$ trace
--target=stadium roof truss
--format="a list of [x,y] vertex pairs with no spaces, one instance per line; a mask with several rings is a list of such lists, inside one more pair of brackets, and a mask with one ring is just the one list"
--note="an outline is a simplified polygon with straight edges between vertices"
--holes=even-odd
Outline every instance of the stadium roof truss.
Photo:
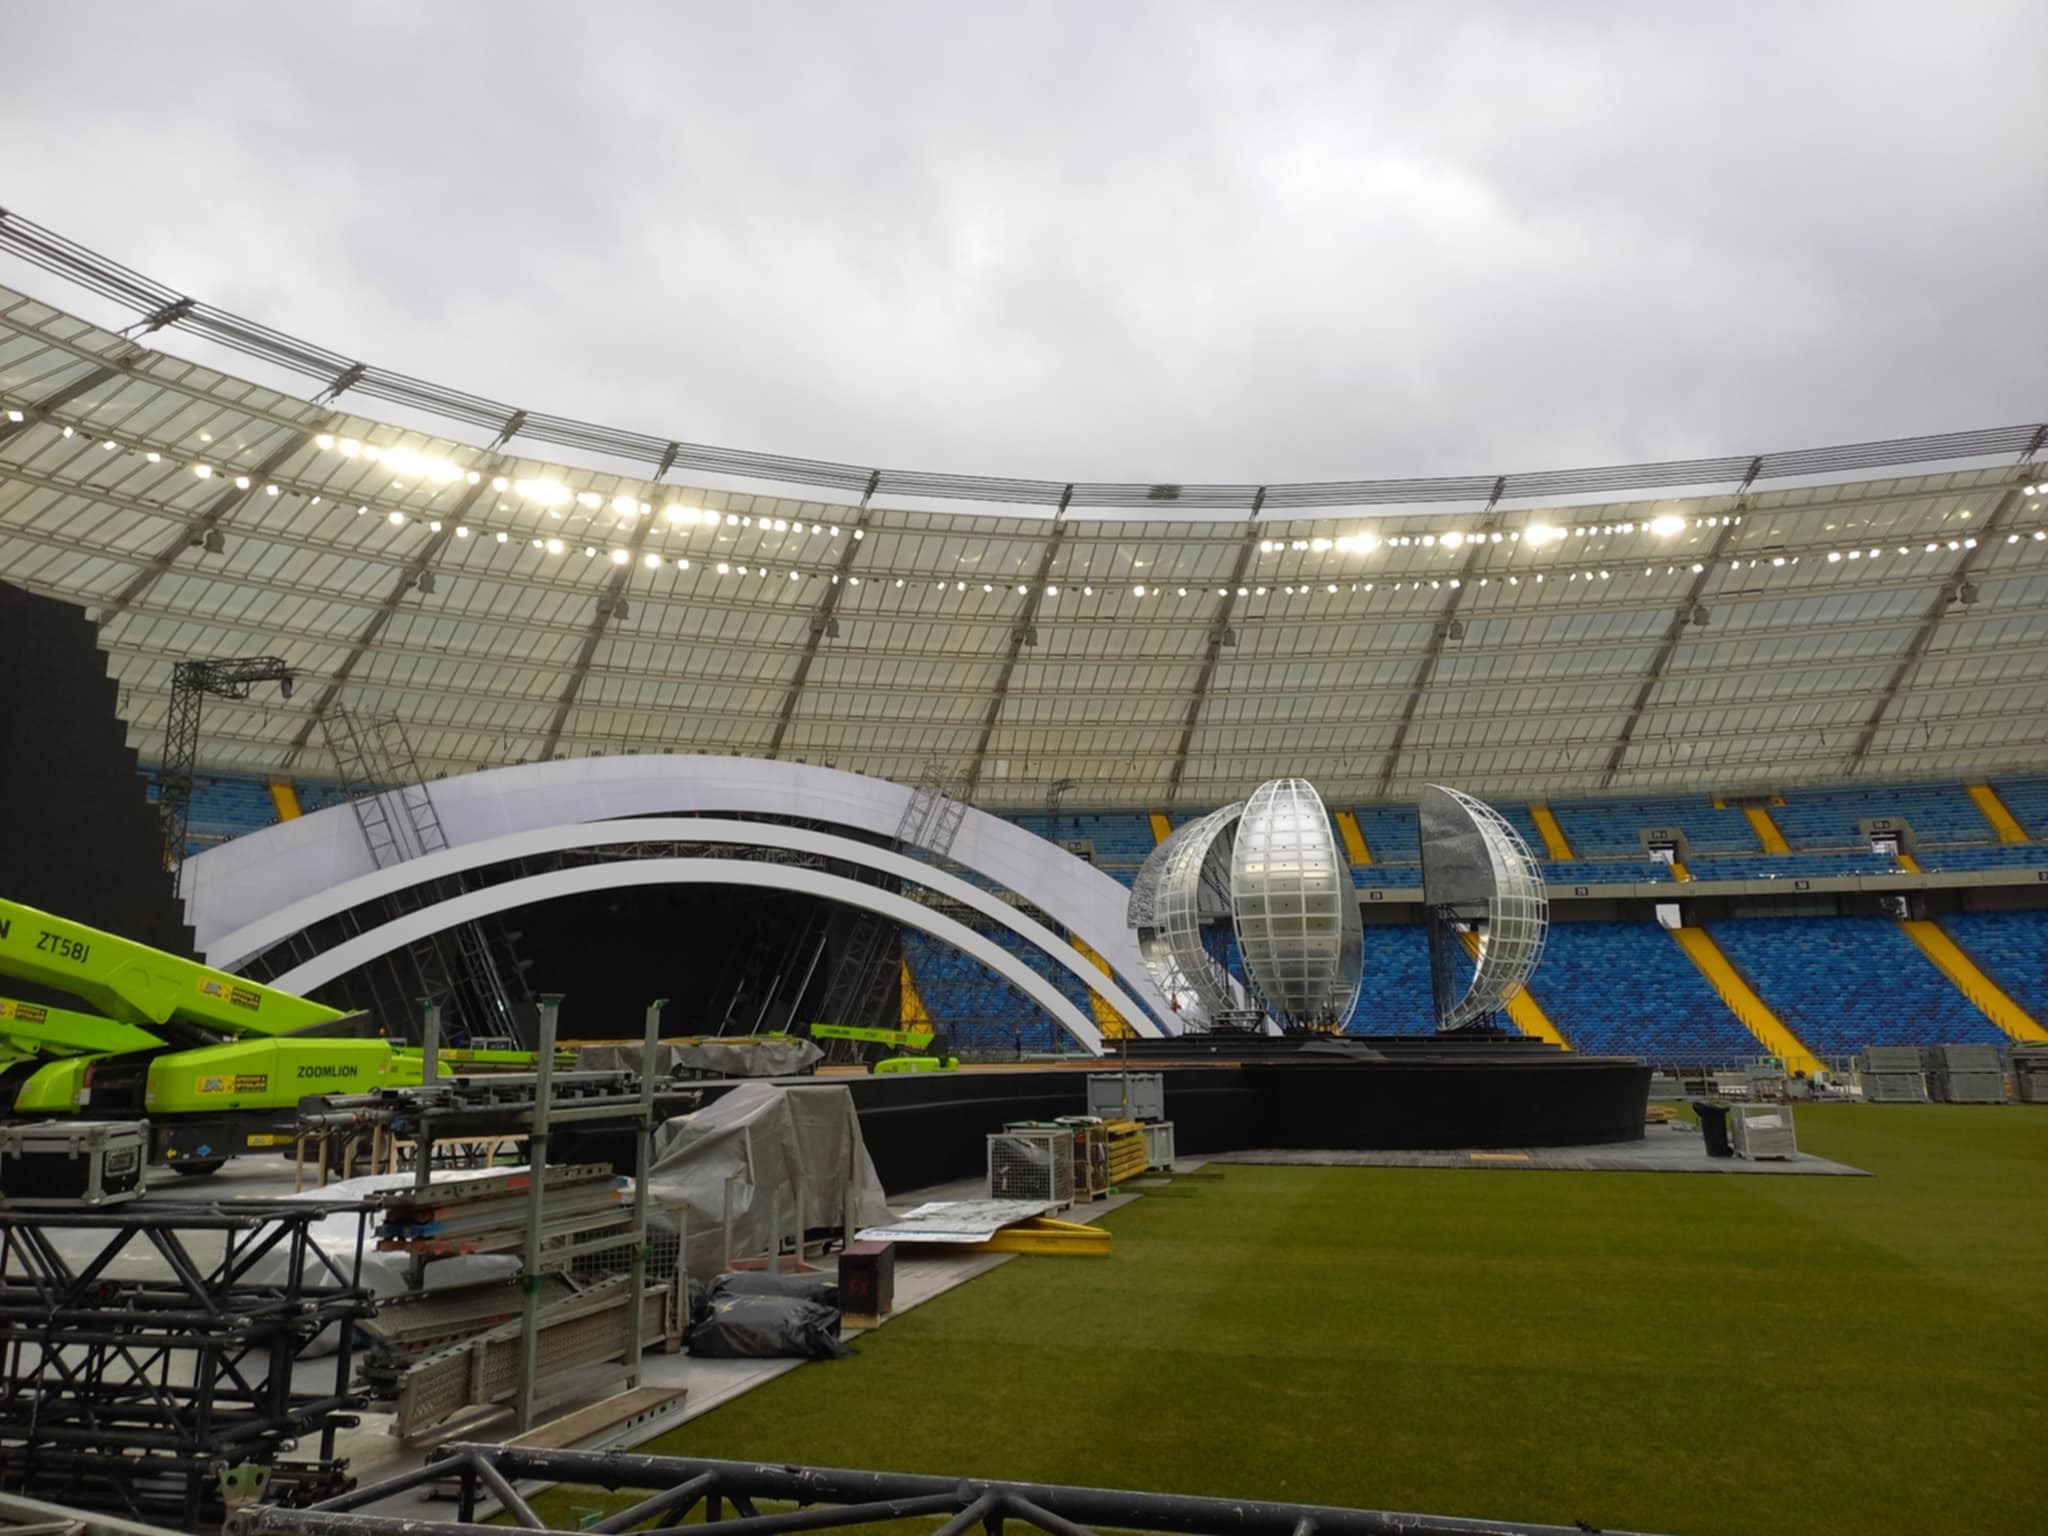
[[[1064,778],[1070,806],[1224,805],[1284,770],[1341,804],[1448,782],[1480,795],[1757,787],[1832,778],[1990,772],[2048,759],[2048,468],[2038,425],[1797,453],[1531,475],[1269,486],[1072,484],[888,471],[703,447],[528,412],[370,367],[212,309],[0,212],[0,251],[62,278],[67,302],[123,331],[0,287],[0,574],[96,613],[137,751],[157,755],[177,659],[275,652],[304,680],[293,696],[209,701],[201,761],[220,770],[329,772],[316,715],[338,701],[404,718],[423,763],[434,773],[569,755],[695,752],[775,756],[910,781],[938,762],[992,806],[1035,807]],[[229,355],[274,388],[192,360]]]

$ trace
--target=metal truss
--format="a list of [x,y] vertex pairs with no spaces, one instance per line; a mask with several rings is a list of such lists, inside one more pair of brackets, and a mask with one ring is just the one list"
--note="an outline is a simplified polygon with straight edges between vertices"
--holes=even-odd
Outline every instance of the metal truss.
[[[367,1206],[293,1201],[186,1202],[151,1199],[89,1211],[0,1210],[0,1473],[14,1490],[89,1507],[176,1514],[188,1529],[219,1503],[222,1470],[244,1466],[271,1469],[305,1437],[318,1436],[318,1462],[294,1472],[322,1492],[343,1485],[333,1454],[336,1431],[356,1424],[349,1387],[355,1322],[373,1309],[360,1275],[361,1237]],[[294,1367],[305,1346],[331,1328],[337,1335],[331,1383],[312,1392],[294,1389]],[[357,1237],[346,1262],[311,1241],[313,1224],[339,1211],[357,1214]]]
[[277,682],[287,700],[292,696],[293,672],[281,657],[195,660],[175,663],[159,782],[159,810],[163,829],[165,866],[171,873],[173,891],[178,890],[187,844],[191,801],[194,787],[203,699],[209,694],[231,700],[247,699],[256,683]]
[[[571,1451],[464,1443],[448,1447],[427,1465],[303,1509],[251,1507],[229,1517],[228,1536],[501,1536],[507,1525],[478,1523],[481,1504],[494,1501],[516,1526],[550,1532],[578,1529],[609,1536],[646,1526],[660,1536],[782,1536],[788,1532],[840,1530],[895,1520],[933,1521],[932,1536],[962,1536],[976,1527],[997,1536],[1012,1522],[1057,1536],[1093,1536],[1096,1531],[1212,1536],[1565,1536],[1594,1526],[1559,1527],[1340,1507],[1089,1488],[1066,1485],[605,1452]],[[645,1495],[592,1524],[572,1528],[546,1524],[515,1488],[530,1480],[588,1485]],[[443,1480],[454,1483],[457,1507],[454,1521],[423,1520],[417,1513],[363,1514],[408,1489]]]

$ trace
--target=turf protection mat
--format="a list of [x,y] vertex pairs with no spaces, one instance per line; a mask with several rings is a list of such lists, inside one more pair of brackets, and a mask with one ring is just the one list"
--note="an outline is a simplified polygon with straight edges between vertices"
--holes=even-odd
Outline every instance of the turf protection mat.
[[1210,1156],[1211,1164],[1337,1167],[1378,1167],[1590,1172],[1639,1172],[1789,1176],[1803,1175],[1869,1177],[1868,1171],[1802,1152],[1786,1160],[1749,1161],[1737,1158],[1708,1158],[1698,1132],[1653,1129],[1642,1141],[1564,1148],[1415,1150],[1251,1150]]

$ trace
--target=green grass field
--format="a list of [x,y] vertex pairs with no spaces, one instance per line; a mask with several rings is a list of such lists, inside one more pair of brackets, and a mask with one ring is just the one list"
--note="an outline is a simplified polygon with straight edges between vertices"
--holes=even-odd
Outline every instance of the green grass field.
[[[676,1431],[648,1448],[676,1453],[1025,1478],[1663,1531],[2039,1531],[2048,1527],[2048,1422],[2036,1329],[2048,1297],[2048,1110],[1840,1105],[1798,1109],[1802,1146],[1876,1173],[1867,1179],[1234,1167],[1190,1198],[1146,1198],[1109,1216],[1117,1251],[1108,1262],[1024,1258],[950,1292],[858,1342],[859,1358],[808,1366]],[[559,1491],[549,1505],[603,1502]]]

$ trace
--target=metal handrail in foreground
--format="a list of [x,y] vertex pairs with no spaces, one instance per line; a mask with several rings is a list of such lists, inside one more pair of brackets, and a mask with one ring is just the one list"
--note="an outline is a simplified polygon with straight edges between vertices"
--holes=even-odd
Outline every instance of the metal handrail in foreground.
[[[494,1500],[520,1527],[553,1533],[573,1529],[545,1524],[514,1486],[529,1479],[642,1493],[632,1504],[581,1530],[612,1536],[654,1521],[659,1534],[687,1530],[690,1536],[781,1536],[788,1532],[838,1530],[890,1519],[941,1519],[932,1536],[961,1536],[977,1525],[994,1534],[1009,1520],[1058,1536],[1092,1536],[1096,1530],[1200,1536],[1565,1536],[1589,1529],[1313,1505],[1202,1497],[1036,1483],[637,1454],[461,1443],[443,1449],[428,1465],[305,1508],[251,1507],[229,1517],[228,1536],[501,1536],[506,1526],[478,1523],[479,1503]],[[448,1479],[456,1484],[457,1509],[454,1521],[423,1520],[409,1506],[403,1515],[361,1512],[409,1489]],[[797,1507],[762,1513],[760,1501]],[[699,1504],[705,1505],[701,1522],[685,1524]]]
[[890,469],[690,443],[529,410],[368,364],[188,296],[0,207],[0,250],[133,313],[138,330],[178,329],[320,384],[326,402],[350,392],[435,416],[446,423],[491,432],[496,446],[522,441],[653,466],[656,480],[675,469],[772,484],[827,488],[860,495],[863,503],[900,499],[1055,507],[1258,513],[1354,507],[1598,498],[1633,490],[1752,485],[1791,478],[1847,475],[1861,470],[2035,455],[2048,437],[2048,425],[2029,424],[1824,447],[1639,464],[1528,472],[1268,484],[1189,484],[1064,481]]

